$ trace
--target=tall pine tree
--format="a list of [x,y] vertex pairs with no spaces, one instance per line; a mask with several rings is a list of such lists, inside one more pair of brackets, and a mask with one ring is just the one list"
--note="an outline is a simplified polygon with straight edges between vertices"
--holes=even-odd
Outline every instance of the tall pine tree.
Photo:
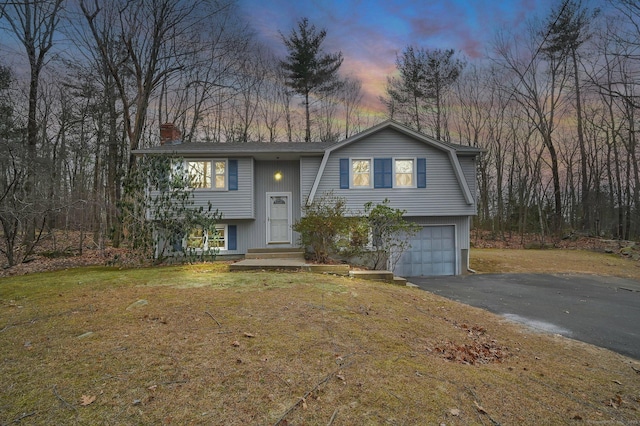
[[440,139],[448,133],[444,118],[444,103],[446,92],[458,78],[467,63],[454,57],[455,53],[453,49],[442,50],[438,49],[430,50],[408,46],[396,59],[397,77],[389,77],[387,85],[387,98],[383,100],[387,106],[392,119],[394,115],[405,115],[407,124],[419,131],[424,131],[425,114],[429,117],[433,128],[435,138]]
[[298,22],[297,29],[293,29],[288,37],[280,33],[282,40],[288,51],[287,57],[280,63],[285,73],[287,86],[296,93],[304,97],[305,113],[306,122],[305,141],[309,142],[311,138],[310,111],[310,95],[323,93],[334,89],[336,85],[340,84],[337,73],[343,61],[342,53],[325,53],[322,48],[322,44],[326,36],[326,30],[322,29],[318,31],[314,25],[309,23],[308,18],[303,18]]

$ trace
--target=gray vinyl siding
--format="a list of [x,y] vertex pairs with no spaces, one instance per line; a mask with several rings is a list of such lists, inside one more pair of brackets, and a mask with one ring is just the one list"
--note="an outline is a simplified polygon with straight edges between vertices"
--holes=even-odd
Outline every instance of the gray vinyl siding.
[[[406,216],[475,215],[475,206],[467,204],[462,189],[457,180],[448,152],[439,149],[414,139],[392,129],[384,129],[362,140],[357,141],[333,152],[329,158],[317,191],[315,197],[319,197],[332,189],[335,195],[346,198],[348,209],[355,212],[361,211],[366,202],[380,203],[386,199],[390,200],[393,207],[406,210]],[[426,158],[427,187],[423,188],[357,189],[339,189],[339,159],[344,158],[402,158],[400,157],[419,158]]]
[[231,250],[220,252],[220,255],[237,255],[246,253],[247,249],[251,247],[249,238],[250,234],[249,230],[254,220],[223,220],[219,222],[222,224],[232,225],[236,225],[237,240],[237,245],[236,250]]
[[[283,247],[299,247],[299,233],[292,232],[292,244],[267,245],[266,225],[266,192],[291,192],[292,224],[300,219],[300,161],[255,161],[254,166],[255,176],[254,180],[255,190],[254,198],[256,207],[255,220],[248,223],[246,227],[238,228],[238,240],[243,237],[243,245],[245,249],[252,248]],[[276,182],[273,177],[277,170],[282,171],[283,177],[281,181]],[[240,242],[238,248],[240,249]]]
[[301,188],[301,201],[303,205],[307,202],[309,196],[322,160],[322,156],[318,156],[314,157],[301,157],[300,160]]
[[475,157],[469,156],[458,157],[462,168],[465,179],[472,195],[475,203],[477,203],[477,188],[476,165],[476,161]]
[[223,220],[236,219],[250,219],[255,217],[255,210],[253,192],[254,179],[253,158],[238,158],[238,190],[229,191],[195,190],[193,199],[195,207],[202,206],[206,208],[210,200],[213,208],[219,210],[223,216]]
[[[201,207],[208,208],[208,202],[211,201],[213,210],[217,209],[223,214],[223,220],[244,219],[253,219],[255,216],[254,193],[253,189],[254,181],[253,158],[238,158],[238,190],[229,191],[229,190],[218,191],[214,190],[198,189],[194,190],[192,199],[194,208]],[[154,196],[159,191],[151,191],[149,195]],[[151,218],[151,212],[148,212],[148,217]]]

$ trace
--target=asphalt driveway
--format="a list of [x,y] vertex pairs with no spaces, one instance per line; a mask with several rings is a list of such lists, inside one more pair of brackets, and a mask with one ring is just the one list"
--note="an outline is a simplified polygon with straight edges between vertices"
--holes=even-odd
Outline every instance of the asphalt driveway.
[[538,330],[558,334],[605,348],[640,360],[640,282],[621,278],[586,275],[512,274],[476,274],[466,276],[444,277],[410,277],[409,281],[430,292],[473,306],[482,308]]

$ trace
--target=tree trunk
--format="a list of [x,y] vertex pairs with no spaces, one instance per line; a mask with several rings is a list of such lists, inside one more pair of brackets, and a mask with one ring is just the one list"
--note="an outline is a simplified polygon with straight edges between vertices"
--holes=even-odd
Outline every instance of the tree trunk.
[[548,149],[551,161],[552,180],[554,196],[554,213],[553,228],[554,232],[559,233],[561,230],[563,225],[562,202],[560,176],[557,152],[549,134],[545,136],[545,145]]
[[36,216],[36,205],[38,201],[37,190],[37,179],[36,175],[37,167],[37,145],[38,135],[37,112],[39,77],[40,70],[36,63],[32,62],[31,69],[31,75],[29,93],[28,111],[27,132],[27,171],[25,193],[27,202],[30,206],[30,212],[26,218],[26,225],[23,243],[26,247],[32,245],[35,240]]
[[310,142],[311,140],[310,118],[309,92],[305,92],[305,118],[306,122],[305,137],[305,142]]
[[578,67],[576,51],[574,47],[571,52],[574,70],[574,78],[576,101],[577,133],[581,160],[581,196],[582,214],[580,226],[583,231],[590,231],[591,227],[591,208],[590,179],[588,179],[587,156],[585,145],[582,115],[581,96],[580,83],[578,73]]

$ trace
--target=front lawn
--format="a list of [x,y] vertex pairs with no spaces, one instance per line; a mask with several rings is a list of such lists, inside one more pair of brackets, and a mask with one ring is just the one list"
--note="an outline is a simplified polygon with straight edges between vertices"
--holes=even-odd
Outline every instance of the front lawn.
[[223,263],[140,269],[85,268],[0,279],[0,424],[159,424],[280,425],[427,424],[555,424],[616,421],[627,424],[640,418],[640,363],[608,351],[557,336],[536,334],[482,310],[471,308],[416,289],[333,276],[304,273],[228,273]]

